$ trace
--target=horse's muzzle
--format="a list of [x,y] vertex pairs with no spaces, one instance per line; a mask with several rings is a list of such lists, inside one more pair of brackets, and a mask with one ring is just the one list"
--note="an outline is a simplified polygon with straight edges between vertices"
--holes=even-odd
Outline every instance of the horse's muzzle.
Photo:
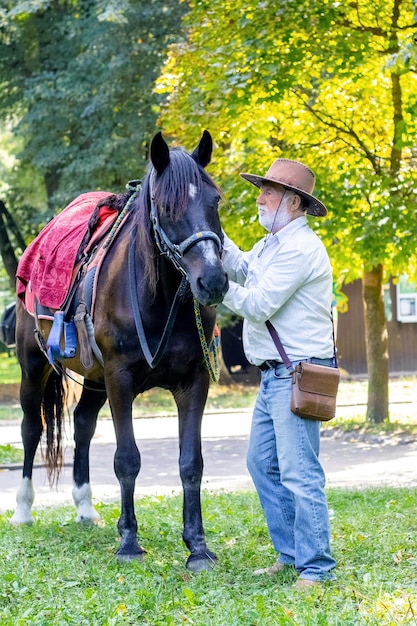
[[221,303],[228,289],[228,278],[225,271],[208,272],[196,280],[195,286],[191,285],[191,287],[194,296],[202,305],[211,306]]

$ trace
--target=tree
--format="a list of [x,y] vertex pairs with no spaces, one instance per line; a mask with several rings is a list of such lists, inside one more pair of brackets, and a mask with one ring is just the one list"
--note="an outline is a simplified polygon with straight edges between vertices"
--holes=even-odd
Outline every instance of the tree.
[[142,175],[147,163],[148,142],[155,130],[160,98],[153,91],[154,81],[159,72],[167,45],[177,37],[186,5],[178,0],[121,0],[117,3],[100,0],[44,0],[40,2],[5,0],[0,11],[0,121],[13,132],[14,143],[19,142],[18,158],[8,179],[9,187],[6,198],[13,209],[21,208],[30,194],[27,184],[28,171],[39,192],[39,199],[34,199],[31,230],[26,234],[31,237],[58,209],[62,209],[77,194],[89,189],[105,189],[121,191],[128,180]]
[[15,221],[2,200],[0,200],[0,253],[9,281],[10,287],[13,291],[15,287],[15,279],[18,262],[15,252],[15,248],[12,243],[9,233],[10,231],[16,242],[16,246],[23,250],[25,249],[25,243],[18,228],[17,227]]
[[388,364],[387,333],[383,305],[383,283],[391,276],[397,276],[405,271],[413,279],[417,278],[414,240],[417,233],[415,187],[417,86],[416,3],[409,0],[355,0],[350,3],[337,3],[326,0],[312,3],[305,0],[289,0],[284,3],[210,0],[193,2],[184,23],[188,31],[187,40],[171,46],[168,60],[158,84],[159,92],[168,94],[162,117],[163,125],[181,140],[205,126],[213,132],[218,148],[213,170],[229,201],[223,212],[225,228],[233,231],[237,242],[248,248],[259,235],[253,211],[254,194],[237,178],[240,171],[263,171],[274,158],[282,156],[304,160],[317,172],[317,190],[330,210],[328,218],[314,224],[328,247],[337,281],[362,278],[365,314],[369,387],[367,417],[368,421],[379,422],[388,417]]

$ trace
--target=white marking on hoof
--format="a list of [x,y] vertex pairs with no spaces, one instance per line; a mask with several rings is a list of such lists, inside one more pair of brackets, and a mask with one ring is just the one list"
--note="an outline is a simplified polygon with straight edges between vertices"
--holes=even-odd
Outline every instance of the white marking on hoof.
[[83,523],[96,523],[100,518],[92,503],[92,491],[89,483],[86,483],[79,488],[75,486],[73,487],[72,494],[74,502],[77,508],[77,513],[76,522]]
[[32,483],[32,480],[26,477],[22,479],[22,482],[16,495],[17,508],[9,522],[13,525],[31,524],[33,521],[31,510],[35,495]]

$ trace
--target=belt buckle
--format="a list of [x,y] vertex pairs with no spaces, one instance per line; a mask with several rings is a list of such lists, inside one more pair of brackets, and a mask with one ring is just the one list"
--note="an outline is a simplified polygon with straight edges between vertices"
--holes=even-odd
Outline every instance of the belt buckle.
[[269,369],[274,369],[280,364],[275,360],[266,360],[258,366],[261,371],[265,371]]

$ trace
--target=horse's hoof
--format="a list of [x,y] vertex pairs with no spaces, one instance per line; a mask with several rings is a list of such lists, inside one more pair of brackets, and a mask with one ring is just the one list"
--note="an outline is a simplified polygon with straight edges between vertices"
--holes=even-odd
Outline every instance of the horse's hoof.
[[118,550],[116,551],[115,556],[117,560],[121,561],[130,562],[134,560],[141,561],[142,561],[144,556],[146,553],[146,551],[142,549],[138,550],[140,551],[129,552],[125,552]]
[[14,515],[13,516],[9,521],[10,524],[15,527],[24,525],[29,526],[33,524],[34,520],[32,516],[28,517],[21,517]]
[[95,517],[85,516],[77,516],[75,522],[81,525],[89,526],[94,524],[98,524],[100,521],[100,516]]
[[197,573],[204,571],[210,571],[215,565],[217,561],[217,558],[215,554],[208,550],[203,552],[190,554],[188,558],[186,566],[188,570]]

